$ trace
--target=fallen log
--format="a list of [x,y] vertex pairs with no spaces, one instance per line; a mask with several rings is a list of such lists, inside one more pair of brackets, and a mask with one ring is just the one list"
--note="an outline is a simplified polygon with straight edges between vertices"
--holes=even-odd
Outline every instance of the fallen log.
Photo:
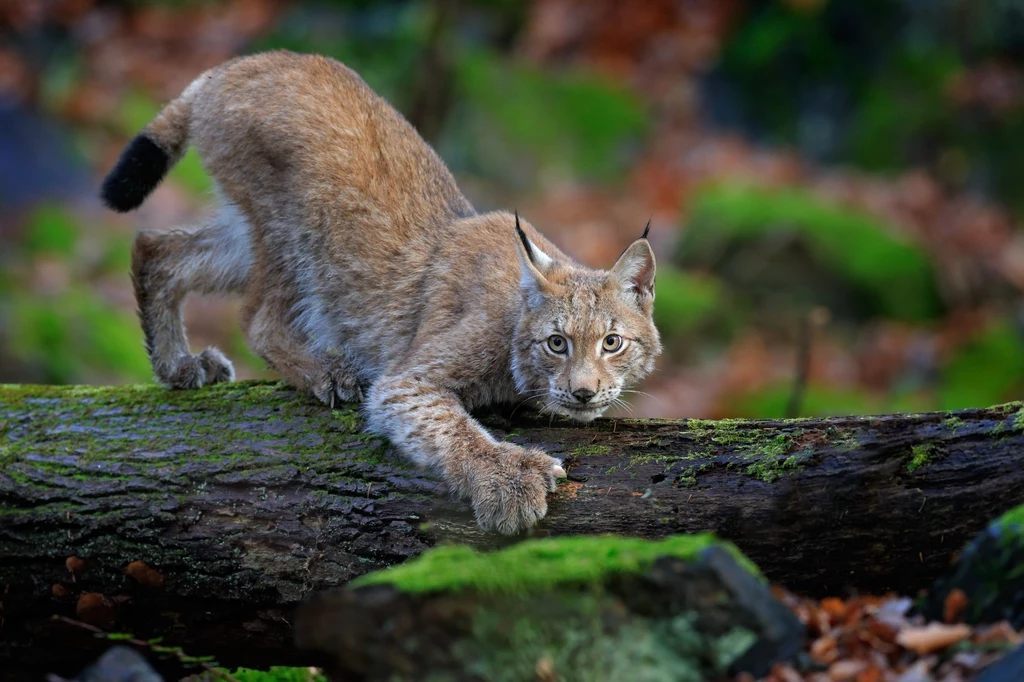
[[[290,611],[304,595],[411,557],[442,541],[492,549],[515,541],[479,533],[466,504],[449,500],[438,480],[401,462],[384,441],[362,433],[358,412],[350,407],[331,411],[275,383],[242,383],[174,393],[157,387],[0,387],[0,656],[27,669],[72,674],[97,655],[93,640],[48,619],[55,612],[146,637],[162,636],[196,654],[216,654],[225,664],[288,664],[304,660],[290,648]],[[483,417],[497,437],[540,446],[565,459],[570,479],[561,484],[535,536],[612,533],[649,538],[709,530],[734,543],[772,580],[811,594],[839,593],[847,589],[911,592],[926,586],[947,568],[954,553],[991,519],[1024,501],[1024,406],[1012,404],[954,413],[773,421],[601,420],[586,427],[517,412]]]

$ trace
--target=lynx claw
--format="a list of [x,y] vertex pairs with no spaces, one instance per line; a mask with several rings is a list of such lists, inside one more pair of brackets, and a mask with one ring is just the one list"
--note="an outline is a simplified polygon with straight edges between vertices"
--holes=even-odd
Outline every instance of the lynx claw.
[[158,377],[161,382],[174,389],[193,389],[207,385],[229,381],[233,381],[235,376],[232,363],[217,348],[208,347],[197,355],[189,354],[178,357],[171,367],[163,370],[158,369]]
[[314,387],[313,394],[323,403],[333,409],[338,403],[362,402],[364,397],[360,385],[346,372],[334,372],[328,371],[319,384]]
[[214,347],[208,347],[199,354],[199,359],[204,371],[205,384],[211,384],[234,381],[235,375],[232,363],[226,358],[220,350]]

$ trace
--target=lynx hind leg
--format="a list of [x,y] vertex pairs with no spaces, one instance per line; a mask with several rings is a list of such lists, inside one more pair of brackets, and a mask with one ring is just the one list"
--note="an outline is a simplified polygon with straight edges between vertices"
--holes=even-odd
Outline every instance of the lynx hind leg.
[[329,352],[314,348],[304,333],[295,328],[290,309],[286,302],[263,297],[256,312],[250,316],[246,324],[246,333],[249,344],[285,381],[299,390],[311,394],[323,403],[331,407],[348,402],[362,402],[363,391],[355,370],[346,356],[340,352]]
[[247,225],[232,207],[227,207],[209,223],[192,230],[180,230],[164,233],[140,233],[135,240],[132,257],[132,275],[139,315],[145,338],[145,345],[158,380],[172,388],[197,388],[204,385],[234,380],[233,364],[217,349],[210,347],[197,354],[191,354],[184,324],[182,306],[189,292],[212,293],[241,293],[248,279],[252,260],[251,248]]

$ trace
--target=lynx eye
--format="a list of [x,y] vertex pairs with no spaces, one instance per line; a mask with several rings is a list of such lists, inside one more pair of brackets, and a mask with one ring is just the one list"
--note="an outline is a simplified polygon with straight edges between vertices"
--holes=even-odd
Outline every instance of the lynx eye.
[[622,348],[623,342],[622,337],[616,334],[610,334],[604,338],[602,347],[605,352],[613,353],[616,352]]
[[562,336],[556,334],[550,336],[547,341],[548,346],[551,351],[558,354],[566,353],[568,345],[566,339]]

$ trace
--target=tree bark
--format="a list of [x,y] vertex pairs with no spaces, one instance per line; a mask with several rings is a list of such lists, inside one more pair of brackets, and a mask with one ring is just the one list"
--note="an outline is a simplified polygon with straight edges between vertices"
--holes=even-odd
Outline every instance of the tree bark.
[[[448,500],[439,480],[404,463],[383,441],[361,433],[358,412],[349,407],[331,411],[277,384],[242,383],[174,393],[157,387],[0,387],[0,659],[67,674],[96,655],[94,641],[48,619],[54,613],[79,617],[142,637],[165,636],[195,655],[215,654],[225,663],[280,664],[299,661],[290,649],[290,609],[306,594],[404,560],[441,541],[496,548],[513,540],[480,533],[465,502]],[[835,594],[847,590],[915,592],[946,569],[955,552],[990,519],[1024,501],[1024,407],[1016,404],[952,413],[774,421],[602,420],[585,427],[525,414],[484,416],[484,422],[498,438],[537,445],[565,459],[569,478],[550,499],[549,512],[534,536],[613,533],[653,538],[708,529],[737,544],[772,580],[811,594]]]

